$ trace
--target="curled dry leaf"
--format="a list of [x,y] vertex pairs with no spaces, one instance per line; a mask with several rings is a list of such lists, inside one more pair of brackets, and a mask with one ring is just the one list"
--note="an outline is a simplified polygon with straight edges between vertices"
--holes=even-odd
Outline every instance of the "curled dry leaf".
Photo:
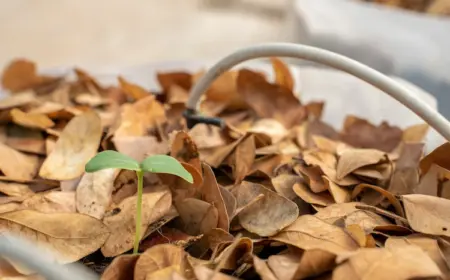
[[336,255],[357,250],[359,247],[353,239],[341,228],[327,223],[312,215],[302,215],[295,222],[280,232],[276,235],[271,237],[271,239],[287,244],[292,245],[301,249],[308,250],[319,249]]
[[235,179],[235,184],[239,184],[247,175],[250,172],[254,162],[255,156],[255,137],[251,134],[243,139],[236,147],[234,153],[228,158],[229,164],[232,168],[233,172],[233,176]]
[[268,259],[268,265],[277,277],[277,279],[302,279],[319,275],[331,269],[335,266],[335,255],[326,251],[316,249],[304,251],[291,249],[288,253],[270,256]]
[[340,156],[337,164],[336,175],[339,180],[343,178],[357,169],[365,166],[378,163],[386,157],[385,153],[377,150],[371,149],[346,149]]
[[74,118],[67,124],[56,143],[54,149],[48,156],[41,167],[39,175],[43,178],[58,180],[70,180],[78,177],[83,174],[85,165],[96,153],[99,146],[102,132],[100,117],[94,111],[89,111]]
[[316,193],[320,193],[326,190],[328,186],[327,185],[324,181],[322,175],[324,174],[319,166],[308,166],[303,162],[302,161],[295,165],[294,170],[297,174],[302,175],[306,182],[312,192]]
[[418,232],[435,235],[441,235],[450,237],[450,200],[442,198],[418,194],[412,194],[408,195],[403,195],[402,198],[407,219],[412,229]]
[[[134,239],[135,231],[136,199],[135,196],[124,199],[118,206],[119,211],[110,215],[105,215],[103,222],[108,227],[111,232],[111,234],[101,249],[103,255],[108,257],[112,256],[116,256],[127,251],[132,248]],[[156,191],[158,192],[144,193],[142,199],[142,224],[143,230],[140,232],[145,232],[145,229],[152,223],[164,216],[170,209],[172,201],[170,191]]]
[[287,65],[281,60],[275,57],[272,57],[271,60],[272,65],[275,75],[275,83],[281,86],[285,87],[292,92],[293,92],[294,88],[294,80]]
[[253,243],[251,239],[246,237],[240,237],[236,236],[233,242],[228,242],[228,244],[222,244],[228,246],[216,256],[217,252],[213,252],[212,258],[217,265],[220,265],[220,268],[226,270],[233,269],[237,269],[243,262],[247,258],[251,258],[253,250],[254,250]]
[[353,225],[357,225],[367,234],[371,233],[374,228],[382,226],[388,226],[392,224],[381,216],[371,212],[362,210],[358,210],[348,214],[344,217],[345,221],[344,222],[346,227]]
[[78,212],[94,217],[98,219],[102,219],[110,203],[113,189],[113,183],[115,178],[116,170],[114,169],[106,169],[95,172],[84,174],[76,189],[76,203]]
[[378,186],[367,184],[359,184],[359,185],[355,187],[352,193],[352,198],[354,198],[360,194],[364,189],[370,189],[374,190],[386,198],[392,205],[396,211],[399,216],[404,217],[404,212],[402,207],[399,201],[393,194],[386,190]]
[[[297,205],[290,200],[258,184],[248,182],[244,182],[237,188],[236,197],[239,207],[245,207],[238,215],[241,226],[250,232],[258,234],[260,236],[270,236],[275,234],[285,227],[291,224],[298,217],[299,213]],[[248,203],[259,195],[264,195],[264,198],[258,200],[250,204]]]
[[15,150],[4,144],[0,142],[0,169],[3,173],[3,174],[9,178],[17,180],[32,180],[35,176],[38,170],[39,165],[39,161],[37,157],[31,155],[27,155]]
[[184,231],[189,234],[192,235],[206,234],[212,229],[217,227],[219,216],[217,208],[213,205],[207,202],[198,199],[192,198],[187,198],[182,201],[176,204],[176,207],[181,219],[182,219],[184,226]]
[[322,177],[327,186],[329,191],[333,198],[336,203],[346,203],[351,201],[351,191],[349,188],[343,187],[340,186],[331,181],[330,179],[325,176]]
[[44,130],[48,128],[53,127],[55,124],[52,120],[45,115],[44,114],[28,113],[24,112],[19,109],[15,108],[10,111],[10,114],[13,122],[19,125],[30,128],[35,128]]
[[133,275],[135,265],[140,255],[121,255],[114,258],[114,259],[105,270],[102,275],[100,279],[103,280],[128,280],[131,275]]
[[440,277],[441,273],[438,267],[428,255],[417,246],[410,245],[397,248],[374,248],[362,249],[348,256],[337,260],[342,263],[333,272],[333,279],[339,280],[374,279],[384,279],[403,280],[415,278]]
[[271,181],[274,188],[277,193],[285,197],[290,200],[294,200],[297,196],[295,192],[293,191],[293,187],[295,183],[302,183],[303,180],[300,176],[287,174],[281,174],[277,176],[272,178]]
[[56,213],[52,214],[44,213],[28,210],[21,210],[12,212],[4,213],[0,215],[0,226],[3,230],[28,239],[41,248],[49,250],[55,254],[57,263],[69,263],[74,262],[86,256],[100,248],[108,237],[110,233],[107,227],[100,221],[94,218],[84,215],[75,213]]
[[[212,279],[217,280],[237,280],[239,279],[234,277],[218,272],[216,272],[209,268],[201,265],[199,266],[194,267],[194,271],[195,275],[198,280],[208,280]],[[262,279],[265,280],[267,279]]]
[[150,94],[148,91],[138,85],[129,82],[124,79],[123,77],[119,76],[118,78],[119,84],[123,92],[128,96],[136,100],[138,100],[149,96]]
[[196,236],[192,236],[185,233],[175,228],[161,227],[150,235],[144,240],[140,243],[139,250],[144,251],[147,249],[159,244],[173,244],[180,247],[184,248],[188,247],[203,237],[203,235]]
[[328,192],[316,193],[311,192],[305,184],[301,183],[297,183],[293,185],[293,190],[297,196],[298,196],[303,200],[309,203],[321,206],[326,206],[330,205],[334,203],[333,198]]
[[211,168],[207,164],[202,164],[203,168],[204,175],[204,179],[203,184],[201,188],[202,198],[216,207],[218,212],[218,220],[217,227],[222,229],[228,232],[230,222],[227,210],[227,208],[222,195],[222,193],[227,191],[221,191],[217,182],[214,174]]
[[187,255],[182,248],[174,245],[168,244],[164,244],[160,245],[157,245],[145,251],[139,258],[136,263],[134,271],[134,280],[145,280],[148,275],[160,270],[164,269],[168,267],[174,267],[175,271],[189,279],[192,275],[192,268],[187,259]]
[[420,166],[421,172],[422,174],[426,174],[433,163],[448,170],[450,170],[450,160],[448,156],[450,153],[450,143],[446,142],[434,150],[423,158],[420,162]]

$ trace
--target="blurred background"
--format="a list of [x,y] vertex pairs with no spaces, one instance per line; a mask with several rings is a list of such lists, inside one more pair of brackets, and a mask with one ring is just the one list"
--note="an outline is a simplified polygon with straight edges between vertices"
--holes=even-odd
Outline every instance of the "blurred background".
[[[48,0],[44,1],[26,0],[0,0],[0,66],[4,67],[12,58],[23,57],[36,61],[41,69],[75,65],[97,69],[107,69],[111,66],[125,67],[153,62],[199,60],[214,61],[242,47],[265,42],[292,42],[308,44],[331,50],[351,57],[389,75],[397,76],[411,82],[438,98],[440,111],[450,119],[450,58],[447,53],[450,48],[450,0],[225,0],[95,0]],[[298,60],[290,62],[297,64],[307,64]]]

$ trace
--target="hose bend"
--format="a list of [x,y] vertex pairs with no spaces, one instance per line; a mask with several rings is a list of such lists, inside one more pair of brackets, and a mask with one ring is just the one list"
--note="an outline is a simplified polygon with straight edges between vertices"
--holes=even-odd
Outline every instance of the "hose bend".
[[289,43],[267,43],[241,49],[223,58],[209,69],[194,86],[191,91],[187,104],[188,110],[195,111],[198,107],[200,98],[216,78],[239,63],[252,59],[272,56],[298,58],[311,61],[332,67],[348,73],[365,81],[388,94],[395,99],[407,107],[432,127],[448,141],[450,141],[450,122],[438,112],[430,106],[422,101],[416,96],[402,85],[383,74],[361,63],[341,55],[326,50],[304,45]]

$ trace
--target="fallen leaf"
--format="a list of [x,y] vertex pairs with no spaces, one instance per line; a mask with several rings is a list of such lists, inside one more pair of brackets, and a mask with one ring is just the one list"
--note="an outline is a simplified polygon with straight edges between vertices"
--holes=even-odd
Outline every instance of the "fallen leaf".
[[411,193],[416,188],[419,183],[419,161],[423,153],[424,143],[405,143],[402,147],[399,158],[396,163],[394,172],[392,176],[390,184],[388,190],[395,195],[399,195]]
[[275,74],[275,83],[286,88],[292,92],[294,88],[294,80],[290,71],[287,65],[281,60],[275,57],[271,57],[271,61],[273,70]]
[[2,110],[19,107],[26,105],[27,105],[36,101],[36,96],[34,92],[32,91],[25,91],[13,95],[5,97],[0,100],[0,110]]
[[251,170],[255,157],[255,140],[254,135],[249,135],[236,146],[235,151],[230,160],[233,172],[233,176],[235,179],[235,184],[238,184],[244,180],[244,179]]
[[182,162],[188,163],[193,166],[198,170],[201,171],[202,169],[196,144],[193,141],[186,132],[181,131],[176,134],[172,143],[170,151],[170,155],[175,158]]
[[0,144],[0,155],[1,153],[0,162],[0,169],[4,175],[10,178],[18,180],[32,180],[35,176],[38,170],[39,166],[39,159],[35,156],[27,155],[15,150],[12,148],[1,143]]
[[450,200],[442,198],[418,194],[410,194],[408,195],[403,195],[402,198],[405,210],[406,217],[412,229],[418,232],[428,234],[450,236],[450,217],[448,213],[450,213]]
[[111,201],[111,199],[116,171],[115,169],[105,169],[96,172],[84,174],[76,189],[76,199],[77,209],[79,213],[86,214],[98,219],[102,219]]
[[293,187],[295,183],[302,183],[303,180],[300,176],[287,174],[281,174],[271,179],[272,184],[277,193],[285,197],[290,200],[294,200],[297,196],[295,192],[293,191]]
[[[438,196],[439,187],[440,183],[440,176],[445,170],[437,165],[433,164],[432,165],[426,174],[423,175],[419,183],[418,180],[418,168],[414,169],[416,177],[412,179],[417,179],[412,186],[412,191],[408,192],[405,192],[405,194],[412,193],[417,194],[421,194],[433,196]],[[443,192],[445,188],[443,185],[441,188],[441,192]],[[441,197],[448,198],[442,195]]]
[[315,193],[311,192],[305,184],[301,183],[297,183],[293,185],[293,190],[296,194],[298,196],[303,200],[309,203],[318,205],[322,206],[326,206],[330,205],[334,203],[333,198],[329,193],[325,192],[319,193]]
[[359,247],[353,239],[341,228],[327,223],[311,215],[304,215],[299,217],[296,221],[276,235],[271,237],[271,239],[287,244],[292,245],[301,249],[308,250],[319,249],[336,255],[357,250]]
[[337,178],[340,179],[344,178],[347,175],[359,168],[369,165],[378,163],[386,158],[385,153],[377,150],[371,149],[346,149],[340,156],[337,164],[336,173]]
[[227,247],[216,256],[217,252],[213,252],[213,256],[211,257],[218,266],[219,264],[221,269],[230,270],[234,270],[238,268],[242,264],[244,260],[248,258],[250,259],[252,255],[253,249],[254,251],[253,243],[251,239],[246,237],[238,237],[240,236],[234,238],[234,241],[230,242],[226,242],[229,244],[222,244]]
[[450,152],[450,143],[446,142],[432,151],[432,152],[426,155],[420,162],[420,166],[421,172],[422,174],[426,174],[433,163],[445,169],[450,170],[450,161],[448,156]]
[[203,168],[204,179],[203,184],[201,188],[202,197],[204,201],[208,202],[216,207],[218,212],[218,218],[217,227],[222,229],[228,232],[230,222],[227,210],[226,205],[223,198],[222,193],[217,182],[214,174],[211,168],[207,164],[202,164]]
[[61,135],[57,141],[53,150],[48,156],[42,165],[38,174],[43,178],[58,180],[68,180],[73,179],[81,175],[84,171],[85,164],[95,155],[99,146],[102,130],[99,116],[94,111],[89,111],[73,118],[65,127]]
[[258,74],[249,70],[243,69],[238,72],[237,85],[238,91],[247,103],[257,114],[260,118],[272,118],[283,124],[286,128],[290,128],[295,125],[301,123],[306,118],[307,114],[305,107],[301,106],[299,100],[287,89],[278,85],[268,83],[265,78]]
[[177,210],[179,213],[184,225],[184,231],[189,234],[192,235],[206,234],[212,229],[217,227],[218,219],[218,211],[216,207],[207,202],[198,199],[192,198],[187,198],[182,201],[176,205]]
[[134,268],[137,261],[140,256],[138,255],[121,255],[117,256],[105,270],[102,275],[100,279],[103,280],[128,280],[130,276],[134,274]]
[[11,212],[0,214],[0,227],[12,234],[16,234],[28,239],[36,245],[44,249],[49,250],[55,254],[56,261],[61,264],[75,262],[99,249],[103,244],[109,235],[109,231],[107,227],[97,219],[85,215],[74,213],[56,213],[52,214],[44,213],[28,210],[22,210]]
[[157,137],[153,136],[122,136],[120,137],[113,137],[112,140],[117,151],[134,159],[139,162],[143,160],[147,157],[151,155],[162,154],[167,154],[169,151],[169,147],[167,141],[158,141]]
[[348,202],[350,203],[334,204],[333,204],[319,210],[315,215],[318,218],[330,224],[334,224],[337,221],[347,216],[352,213],[358,211],[362,211],[358,209],[355,207],[363,204],[359,202]]
[[263,260],[257,257],[258,256],[253,256],[253,264],[256,271],[259,275],[262,280],[278,280],[277,278],[269,267],[266,260]]
[[382,226],[388,226],[392,224],[381,216],[371,212],[362,210],[358,210],[348,214],[344,218],[344,223],[346,227],[353,225],[357,225],[367,234],[371,233],[375,228]]
[[333,182],[328,178],[325,176],[321,176],[328,187],[328,189],[333,198],[336,203],[346,203],[351,201],[351,190],[348,188],[339,186]]
[[162,245],[157,245],[147,250],[142,254],[140,256],[136,263],[134,271],[134,280],[145,280],[148,275],[164,268],[174,266],[175,269],[180,275],[185,276],[189,279],[192,275],[193,271],[187,259],[187,255],[182,248],[169,244],[160,244]]
[[43,84],[50,83],[56,80],[57,78],[50,77],[44,76],[39,76],[37,73],[37,68],[34,62],[24,59],[14,59],[11,63],[7,65],[3,71],[2,75],[1,82],[2,87],[14,93],[23,90],[38,86]]
[[124,79],[123,77],[119,76],[118,78],[119,84],[123,92],[128,96],[136,100],[138,100],[149,96],[151,92],[149,92],[140,86],[129,82]]
[[8,183],[4,182],[0,182],[0,192],[9,196],[21,197],[25,197],[29,196],[34,195],[34,192],[30,189],[28,185],[24,184],[17,183],[11,182]]
[[304,162],[300,161],[299,163],[295,165],[294,170],[298,175],[302,175],[302,176],[305,180],[306,184],[309,186],[310,190],[314,193],[320,193],[326,190],[327,190],[328,187],[324,180],[322,176],[323,174],[322,169],[318,166],[307,166]]
[[389,201],[392,205],[396,211],[399,216],[404,217],[404,212],[402,207],[400,203],[396,197],[393,194],[386,190],[378,186],[367,184],[360,184],[354,188],[352,194],[352,198],[354,198],[360,194],[364,189],[370,189],[374,190],[389,200]]
[[419,124],[408,127],[407,128],[403,130],[402,141],[405,142],[421,142],[425,139],[427,132],[428,134],[429,125],[425,123],[423,124]]
[[365,231],[358,225],[356,224],[350,224],[346,226],[346,230],[350,235],[357,243],[360,247],[366,247],[367,240]]
[[337,260],[340,264],[333,272],[333,279],[339,280],[342,279],[348,280],[361,279],[384,279],[403,280],[415,278],[437,277],[441,276],[440,270],[428,255],[418,247],[410,245],[398,248],[370,248],[362,249],[352,254],[342,263],[342,258]]
[[237,204],[236,198],[233,195],[230,191],[224,188],[219,185],[219,189],[225,205],[227,213],[229,218],[233,216],[234,216],[236,210]]
[[288,135],[289,131],[278,121],[274,119],[271,119],[268,118],[264,119],[260,119],[253,123],[251,127],[246,131],[252,133],[257,133],[266,135],[271,139],[271,143],[275,144],[279,142]]
[[[116,256],[127,251],[132,248],[135,234],[136,197],[134,196],[124,199],[118,206],[119,212],[111,215],[105,215],[103,222],[108,227],[111,232],[112,233],[100,249],[105,257]],[[147,193],[143,194],[142,201],[142,226],[143,230],[140,232],[145,232],[145,230],[148,226],[162,217],[169,211],[172,201],[170,192],[166,191],[157,191],[155,192]]]
[[287,254],[273,255],[268,258],[268,265],[279,279],[302,279],[317,276],[331,269],[335,266],[335,260],[336,256],[326,251],[315,249],[302,252],[298,250],[291,250]]
[[144,251],[154,246],[161,244],[172,244],[184,248],[188,247],[203,237],[203,235],[193,236],[187,234],[175,228],[161,227],[160,229],[154,232],[141,242],[139,249],[140,251]]
[[21,209],[25,209],[38,211],[42,213],[76,213],[75,192],[68,192],[52,191],[47,193],[38,193],[28,198],[22,202]]
[[[237,280],[239,279],[234,277],[218,272],[216,272],[209,268],[204,266],[196,266],[195,268],[194,266],[194,271],[195,275],[198,280],[208,280],[212,279],[217,280]],[[262,279],[265,280],[267,279]]]
[[46,155],[45,145],[45,141],[41,131],[34,130],[15,125],[8,126],[8,132],[4,143],[14,149],[19,151],[31,153],[41,155]]
[[172,85],[177,85],[181,87],[186,90],[190,89],[192,85],[194,77],[189,73],[177,71],[173,71],[169,72],[158,72],[156,73],[156,77],[159,83],[164,91],[167,92]]
[[28,113],[22,111],[19,109],[15,108],[10,111],[10,112],[12,119],[12,121],[18,125],[19,125],[30,128],[35,128],[44,130],[48,128],[53,127],[55,124],[52,120],[45,115],[42,114]]

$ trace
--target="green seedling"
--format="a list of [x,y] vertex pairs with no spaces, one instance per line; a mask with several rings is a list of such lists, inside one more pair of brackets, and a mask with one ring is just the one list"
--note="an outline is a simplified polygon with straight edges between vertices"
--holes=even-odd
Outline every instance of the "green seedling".
[[136,219],[135,239],[134,244],[133,253],[137,255],[141,236],[142,216],[143,176],[144,172],[161,173],[171,174],[180,177],[190,183],[193,183],[193,176],[182,166],[178,160],[170,156],[164,155],[157,155],[149,156],[140,163],[133,159],[116,151],[108,150],[99,153],[88,162],[85,167],[85,172],[95,172],[100,170],[112,168],[132,170],[136,172],[138,181],[137,196]]

